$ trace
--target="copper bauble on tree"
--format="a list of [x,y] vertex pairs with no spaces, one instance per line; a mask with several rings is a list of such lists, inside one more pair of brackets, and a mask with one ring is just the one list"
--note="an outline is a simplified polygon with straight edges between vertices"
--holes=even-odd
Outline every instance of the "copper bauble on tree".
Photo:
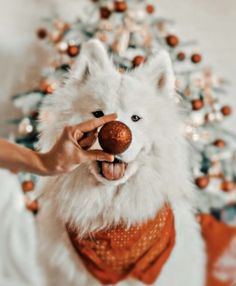
[[199,98],[200,99],[196,99],[192,100],[191,105],[192,103],[192,109],[195,111],[197,111],[203,108],[204,104],[203,100]]
[[37,35],[39,39],[44,39],[47,37],[47,33],[48,34],[46,29],[44,28],[39,28],[37,31]]
[[22,190],[25,192],[30,192],[34,190],[34,184],[32,180],[26,180],[22,182]]
[[226,105],[221,108],[221,112],[224,116],[228,116],[231,115],[232,111],[232,108],[230,106]]
[[200,54],[196,53],[191,56],[191,61],[195,64],[199,63],[200,61],[201,63],[202,57]]
[[77,45],[69,45],[67,50],[67,54],[71,57],[75,57],[79,54],[80,50],[80,47]]
[[37,213],[39,209],[38,201],[37,200],[33,200],[31,201],[27,199],[26,198],[26,202],[25,204],[27,209],[35,214],[37,214]]
[[220,139],[216,139],[213,143],[213,145],[217,147],[218,148],[224,148],[226,144],[226,142],[222,139],[218,138]]
[[135,56],[132,62],[133,63],[133,67],[136,67],[140,65],[144,62],[144,57],[142,55],[139,55]]
[[128,7],[127,3],[125,2],[127,1],[121,0],[117,0],[115,1],[114,2],[114,10],[117,12],[121,13],[126,11]]
[[207,176],[201,176],[195,179],[195,184],[201,189],[203,189],[207,187],[209,183],[209,177]]
[[168,35],[166,38],[166,42],[169,46],[173,48],[177,46],[179,44],[179,40],[177,36],[173,35]]
[[184,61],[186,57],[185,53],[183,52],[179,52],[177,55],[178,62],[179,61]]
[[155,8],[152,4],[148,4],[147,3],[146,8],[147,13],[151,14],[154,13],[155,9]]
[[235,189],[235,183],[232,181],[228,180],[224,180],[223,182],[222,180],[221,187],[220,185],[221,190],[225,192],[229,192]]
[[111,154],[115,155],[120,154],[127,150],[131,143],[132,139],[132,135],[131,131],[128,126],[123,123],[124,122],[116,121],[113,121],[106,123],[101,129],[98,135],[98,139],[101,146],[104,151],[110,154]]
[[100,7],[100,17],[103,19],[108,19],[110,16],[112,12],[111,11],[108,7],[104,6]]

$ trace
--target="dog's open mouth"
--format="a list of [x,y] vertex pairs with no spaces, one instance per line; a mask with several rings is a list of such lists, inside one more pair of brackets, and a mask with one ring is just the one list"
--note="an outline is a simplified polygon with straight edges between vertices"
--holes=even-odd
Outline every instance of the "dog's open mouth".
[[102,162],[98,161],[98,165],[100,170],[100,174],[105,178],[108,180],[112,180],[112,181],[121,179],[124,176],[127,165],[125,162],[116,158],[115,158],[113,162],[108,162],[104,161]]

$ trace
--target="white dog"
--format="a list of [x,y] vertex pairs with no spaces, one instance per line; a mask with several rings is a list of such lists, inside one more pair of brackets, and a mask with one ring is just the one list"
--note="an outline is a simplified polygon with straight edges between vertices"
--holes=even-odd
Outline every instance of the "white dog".
[[[41,285],[67,285],[88,286],[99,285],[103,283],[89,270],[90,264],[86,264],[82,256],[70,238],[70,228],[76,235],[77,242],[90,239],[90,243],[97,243],[94,234],[114,228],[122,223],[124,232],[135,226],[142,226],[149,222],[169,204],[174,220],[175,242],[164,264],[158,273],[154,273],[155,279],[151,284],[158,286],[205,286],[206,259],[203,240],[200,234],[200,228],[195,218],[192,201],[194,191],[190,181],[187,158],[187,147],[181,131],[182,122],[175,99],[174,90],[175,81],[170,59],[168,53],[163,51],[155,55],[146,63],[129,73],[119,73],[114,67],[101,43],[96,40],[91,40],[83,46],[77,62],[68,80],[56,93],[48,98],[42,110],[44,117],[50,117],[50,123],[46,120],[41,123],[43,131],[41,141],[42,150],[46,151],[51,147],[64,127],[104,114],[116,112],[119,120],[123,122],[131,129],[133,138],[130,147],[112,163],[101,163],[97,162],[81,164],[77,169],[66,175],[46,179],[43,183],[42,190],[44,194],[41,203],[41,210],[39,216],[40,246],[43,250],[43,264],[47,272],[47,281],[41,282]],[[128,266],[125,277],[117,281],[117,285],[146,285],[145,279],[140,279],[132,272],[139,260],[139,255]],[[115,180],[109,180],[107,175],[111,166],[119,173]],[[109,279],[104,284],[114,284]],[[164,211],[164,221],[168,217]],[[108,273],[110,264],[106,262]],[[120,259],[118,254],[113,260]],[[158,240],[154,242],[158,247]]]

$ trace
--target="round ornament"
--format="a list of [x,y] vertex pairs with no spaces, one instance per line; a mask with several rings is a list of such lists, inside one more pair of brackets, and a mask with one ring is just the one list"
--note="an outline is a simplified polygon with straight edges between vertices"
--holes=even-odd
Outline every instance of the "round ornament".
[[230,106],[226,105],[221,108],[221,112],[224,116],[228,116],[231,115],[232,111],[232,108]]
[[200,61],[201,63],[202,57],[200,54],[196,53],[191,56],[191,61],[195,64],[199,63]]
[[173,35],[168,35],[166,38],[166,42],[169,46],[173,48],[177,46],[179,44],[179,40],[177,36]]
[[132,62],[133,63],[133,67],[136,67],[140,65],[144,62],[144,57],[142,55],[139,55],[135,56]]
[[197,111],[203,108],[204,104],[203,100],[201,99],[194,99],[196,100],[192,100],[191,104],[192,102],[192,109],[195,111]]
[[101,129],[98,135],[98,139],[101,146],[104,151],[110,154],[111,154],[115,155],[120,154],[127,150],[131,143],[132,139],[132,135],[131,131],[127,125],[122,122],[118,121],[112,121],[107,123],[101,128]]
[[195,179],[195,184],[201,189],[203,189],[207,187],[209,183],[209,177],[207,176],[201,176]]
[[26,207],[27,209],[35,214],[37,214],[39,208],[38,203],[38,201],[37,200],[29,201],[31,200],[26,200]]
[[114,10],[117,12],[121,13],[126,11],[128,7],[127,3],[125,2],[127,1],[122,0],[118,0],[114,2]]
[[37,35],[39,39],[45,39],[47,36],[47,30],[44,28],[39,28],[37,31]]
[[78,45],[69,45],[67,50],[67,54],[71,57],[76,57],[79,53],[80,49]]
[[148,14],[150,14],[154,13],[155,9],[155,7],[151,4],[149,4],[146,6],[146,10]]
[[177,55],[177,60],[180,61],[184,61],[186,57],[185,53],[183,52],[179,52]]
[[108,19],[110,16],[112,12],[111,11],[108,7],[104,6],[100,7],[100,15],[101,19]]
[[235,189],[235,183],[232,181],[228,180],[224,180],[221,184],[220,189],[221,187],[221,190],[225,192],[229,192]]
[[219,148],[224,148],[226,144],[226,142],[222,139],[216,139],[213,143],[213,145]]
[[34,190],[34,184],[32,180],[25,180],[24,182],[23,180],[21,187],[22,185],[22,190],[25,192],[30,192]]

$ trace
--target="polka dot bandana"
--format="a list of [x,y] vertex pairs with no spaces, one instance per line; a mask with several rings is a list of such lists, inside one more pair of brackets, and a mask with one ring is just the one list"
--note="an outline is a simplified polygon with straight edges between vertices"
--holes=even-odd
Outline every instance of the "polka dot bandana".
[[129,228],[127,228],[121,224],[113,228],[92,233],[83,239],[79,239],[79,233],[74,230],[67,225],[67,229],[69,237],[75,249],[88,271],[103,284],[114,284],[129,276],[133,277],[147,284],[152,284],[156,279],[169,256],[175,243],[175,234],[173,213],[167,204],[158,212],[155,218],[139,225],[134,225]]

